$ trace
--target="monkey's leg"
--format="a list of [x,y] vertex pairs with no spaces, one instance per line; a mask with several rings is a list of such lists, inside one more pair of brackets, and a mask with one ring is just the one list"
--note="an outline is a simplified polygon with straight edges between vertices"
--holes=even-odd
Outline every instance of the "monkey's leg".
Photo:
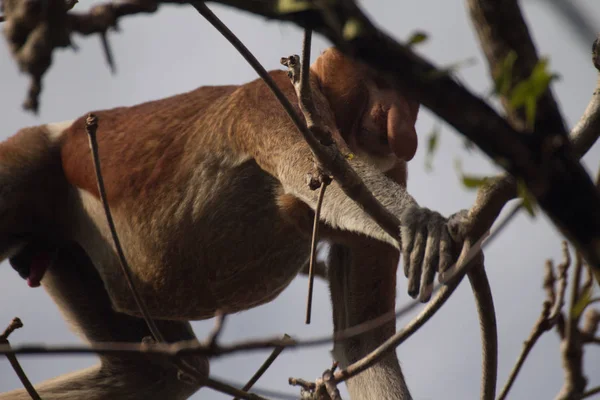
[[[177,370],[171,363],[140,355],[112,355],[100,357],[100,364],[95,366],[51,379],[35,386],[42,399],[47,400],[108,400],[117,399],[121,400],[186,399],[200,388],[177,379]],[[140,343],[142,339],[150,334],[143,320],[113,311],[102,281],[84,251],[76,244],[61,249],[56,260],[46,273],[42,282],[51,296],[75,331],[89,341],[119,341]],[[168,342],[195,339],[190,323],[173,321],[155,321]],[[1,400],[25,400],[30,398],[24,390],[16,390],[0,395]],[[208,361],[204,358],[185,359],[208,375]]]
[[[365,238],[359,238],[357,244],[350,247],[337,244],[332,246],[329,258],[329,277],[334,319],[334,328],[335,332],[363,323],[395,309],[396,275],[399,251],[386,244]],[[409,400],[411,397],[406,384],[395,352],[391,352],[380,362],[346,382],[349,391],[353,399],[366,400]],[[333,355],[343,368],[365,356],[395,333],[395,319],[386,324],[356,337],[334,344]]]

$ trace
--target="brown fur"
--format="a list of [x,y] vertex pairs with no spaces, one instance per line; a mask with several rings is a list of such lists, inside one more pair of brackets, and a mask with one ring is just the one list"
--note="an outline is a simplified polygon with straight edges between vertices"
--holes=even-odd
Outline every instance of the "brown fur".
[[[134,106],[94,112],[99,117],[98,142],[103,175],[116,226],[137,286],[153,317],[159,319],[171,342],[193,337],[185,320],[211,318],[217,310],[230,314],[271,301],[286,287],[308,261],[311,226],[318,194],[307,187],[304,177],[315,165],[309,148],[262,80],[239,86],[205,87],[179,95]],[[23,245],[40,240],[56,248],[57,256],[42,282],[77,331],[89,340],[140,341],[147,333],[119,266],[99,199],[83,116],[63,130],[51,125],[26,129],[0,145],[0,212],[11,217],[0,221],[0,249],[5,256],[24,252]],[[422,267],[425,272],[444,267],[449,238],[444,217],[419,207],[406,190],[406,162],[414,153],[416,138],[414,127],[418,107],[385,87],[365,68],[345,58],[336,50],[328,50],[314,63],[311,82],[316,108],[340,147],[357,153],[350,163],[376,197],[402,221],[401,230],[405,263],[410,264],[409,282],[419,282],[423,257],[431,261]],[[329,270],[335,331],[355,325],[394,309],[399,242],[387,234],[333,182],[327,189],[320,220],[322,237],[334,243]],[[145,362],[117,356],[101,358],[101,366],[62,377],[38,386],[43,399],[184,399],[197,389],[176,381],[173,366],[158,364],[145,368]],[[383,362],[347,383],[353,399],[397,400],[410,398],[395,354],[390,354]],[[373,349],[395,331],[394,323],[335,346],[334,355],[345,366]],[[286,72],[272,71],[271,76],[294,105],[298,102]],[[426,272],[413,295],[431,285],[433,277]],[[26,393],[18,391],[0,395],[0,399],[23,399]],[[420,246],[414,239],[417,234],[426,239]],[[205,367],[206,359],[190,360]]]

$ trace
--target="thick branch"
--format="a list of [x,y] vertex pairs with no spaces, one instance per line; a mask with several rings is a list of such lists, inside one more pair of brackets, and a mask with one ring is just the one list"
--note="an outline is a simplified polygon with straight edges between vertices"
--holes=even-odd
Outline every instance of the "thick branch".
[[[501,75],[506,57],[513,51],[517,57],[512,70],[511,89],[524,80],[528,78],[539,61],[537,52],[517,0],[468,0],[471,18],[479,37],[479,41],[488,61],[491,75],[495,79]],[[535,130],[543,133],[550,134],[554,133],[566,135],[566,128],[557,104],[549,86],[537,103],[536,111]],[[517,129],[526,129],[526,119],[523,111],[515,109],[509,106],[507,98],[503,96],[502,100],[509,120]]]

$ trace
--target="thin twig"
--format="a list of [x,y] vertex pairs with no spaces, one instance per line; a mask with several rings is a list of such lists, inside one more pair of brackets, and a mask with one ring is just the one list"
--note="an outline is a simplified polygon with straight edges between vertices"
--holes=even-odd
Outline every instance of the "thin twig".
[[108,40],[107,34],[108,33],[104,32],[100,34],[100,36],[101,42],[106,61],[111,73],[114,74],[116,73],[116,67],[112,51],[110,44]]
[[212,330],[208,336],[207,342],[210,347],[214,347],[218,346],[218,340],[223,330],[226,316],[222,311],[218,310],[215,316],[215,324]]
[[329,396],[330,400],[342,400],[335,380],[333,371],[330,369],[324,372],[322,376],[323,385],[325,386],[326,391]]
[[[126,258],[118,236],[108,201],[101,168],[97,138],[96,134],[98,126],[98,119],[95,115],[90,113],[85,122],[96,176],[101,202],[103,206],[110,232],[118,255],[120,267],[138,308],[152,335],[154,340],[160,343],[164,343],[165,339],[152,318],[146,305],[139,293],[136,287],[131,270]],[[202,382],[205,378],[199,371],[184,360],[176,359],[175,364],[182,373],[194,378],[197,382]]]
[[205,386],[222,393],[237,397],[242,399],[249,400],[269,400],[265,398],[256,394],[246,392],[246,391],[238,389],[230,385],[219,380],[208,377],[205,380]]
[[315,210],[310,252],[309,264],[308,287],[305,324],[310,324],[311,320],[311,314],[313,293],[314,277],[314,266],[316,258],[316,250],[318,239],[318,235],[320,218],[320,214],[325,193],[328,184],[327,180],[322,180],[318,198],[317,205]]
[[305,29],[304,33],[302,51],[302,57],[300,65],[300,74],[296,77],[300,79],[291,78],[293,83],[299,100],[299,106],[305,120],[307,127],[320,142],[323,146],[329,146],[333,144],[331,133],[322,125],[322,121],[318,117],[317,111],[312,96],[310,73],[310,61],[311,51],[312,31],[309,29]]
[[584,316],[584,321],[580,329],[581,341],[585,344],[591,343],[592,344],[600,344],[600,338],[595,336],[598,330],[598,326],[600,325],[600,312],[596,309],[588,309]]
[[[550,313],[549,318],[552,322],[557,318],[562,311],[565,303],[564,299],[565,297],[568,279],[567,273],[571,263],[571,259],[567,241],[562,241],[563,262],[559,264],[557,268],[558,282],[558,286],[556,292],[556,298]],[[581,266],[575,265],[574,279],[571,296],[571,301],[579,297],[579,292],[578,294],[581,271]]]
[[584,393],[577,397],[574,398],[576,399],[583,399],[591,397],[597,394],[600,394],[600,386],[596,387],[584,392]]
[[543,304],[541,313],[533,327],[529,336],[524,342],[522,351],[521,351],[497,400],[502,400],[506,398],[515,380],[528,356],[540,337],[546,332],[552,329],[558,322],[561,315],[560,311],[564,303],[565,289],[567,285],[567,272],[571,261],[566,242],[563,242],[563,261],[558,268],[558,275],[555,275],[552,261],[548,260],[545,266],[545,272],[543,282],[543,286],[546,292],[546,298]]
[[137,290],[131,270],[126,258],[118,236],[110,208],[107,198],[101,167],[96,133],[98,126],[98,119],[95,115],[90,113],[86,120],[86,131],[88,135],[90,148],[91,149],[94,166],[100,198],[102,203],[111,235],[120,262],[121,270],[137,305],[152,335],[157,342],[165,342],[164,338],[150,315],[149,311]]
[[[8,354],[6,356],[17,376],[29,395],[34,400],[42,400],[20,364],[15,354]],[[23,324],[19,318],[15,317],[9,324],[5,330],[0,336],[0,344],[10,348],[9,336],[17,329],[22,328]]]
[[547,317],[549,314],[551,303],[545,301],[543,304],[543,309],[541,314],[535,324],[529,336],[525,341],[523,345],[523,348],[517,359],[517,361],[510,373],[507,381],[498,397],[498,400],[502,400],[506,398],[515,380],[530,352],[544,332],[548,331],[547,324]]
[[566,321],[565,336],[561,344],[561,354],[563,370],[565,378],[563,385],[558,396],[560,398],[570,398],[583,392],[587,383],[587,379],[584,375],[583,370],[583,341],[578,326],[581,316],[580,312],[576,312],[575,307],[579,300],[579,288],[583,263],[580,253],[576,251],[576,256],[570,300],[568,317]]
[[[269,356],[250,379],[244,386],[241,390],[247,391],[251,389],[253,385],[257,382],[283,351],[286,347],[280,346],[275,348]],[[290,339],[290,335],[284,334],[283,339]],[[239,398],[237,397],[232,400],[239,400]]]

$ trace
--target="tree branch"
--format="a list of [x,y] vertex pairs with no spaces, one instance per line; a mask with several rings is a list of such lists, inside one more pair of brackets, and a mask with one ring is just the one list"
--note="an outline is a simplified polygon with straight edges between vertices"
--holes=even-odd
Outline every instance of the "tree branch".
[[[512,69],[510,90],[529,77],[540,60],[517,0],[467,0],[472,22],[479,37],[479,41],[488,61],[491,76],[495,80],[502,75],[505,61],[512,51],[517,56]],[[567,131],[561,113],[549,86],[545,92],[538,100],[536,108],[535,130],[547,134],[555,133],[565,135]],[[507,97],[502,95],[502,101],[509,120],[517,129],[522,130],[526,129],[526,117],[522,110],[511,107]]]
[[523,348],[498,398],[500,400],[507,398],[509,392],[525,361],[540,337],[546,332],[553,328],[559,322],[561,309],[564,303],[565,289],[567,282],[567,270],[570,265],[570,256],[568,252],[567,244],[563,242],[563,250],[564,260],[558,268],[558,281],[555,274],[552,261],[548,260],[545,267],[545,273],[543,282],[543,286],[547,294],[546,299],[544,300],[541,313],[530,334],[523,344]]
[[579,249],[600,277],[600,247],[596,244],[600,236],[600,196],[587,173],[574,156],[568,143],[557,131],[545,132],[540,138],[523,135],[512,127],[486,103],[432,64],[377,29],[352,0],[338,2],[333,9],[344,27],[353,26],[346,32],[345,41],[327,25],[319,9],[313,4],[301,10],[282,10],[276,0],[220,0],[218,2],[273,18],[289,20],[322,33],[335,43],[341,50],[363,61],[384,75],[393,87],[419,101],[471,140],[489,156],[515,177],[522,180],[554,223]]
[[[272,364],[285,348],[281,346],[275,348],[269,356],[256,372],[244,386],[242,389],[244,391],[249,391],[252,387],[260,378]],[[290,339],[290,335],[284,334],[283,339]],[[233,400],[239,400],[237,397]]]
[[[8,354],[7,358],[13,369],[32,400],[41,400],[41,399],[19,362],[15,354]],[[10,349],[10,343],[8,340],[9,336],[17,329],[23,328],[23,324],[19,318],[14,318],[10,323],[2,334],[0,334],[0,346],[6,346]]]

